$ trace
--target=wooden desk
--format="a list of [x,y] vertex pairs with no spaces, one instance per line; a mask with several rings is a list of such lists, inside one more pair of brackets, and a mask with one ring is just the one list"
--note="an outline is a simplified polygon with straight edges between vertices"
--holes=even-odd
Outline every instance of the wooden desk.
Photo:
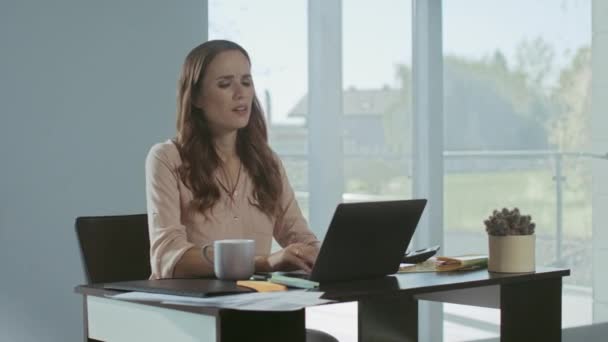
[[[418,341],[418,299],[497,308],[501,310],[501,341],[561,341],[561,299],[562,277],[570,274],[569,269],[539,268],[534,274],[495,274],[482,270],[467,272],[431,273],[414,273],[402,274],[374,280],[358,281],[322,286],[323,297],[341,302],[358,301],[359,341]],[[288,313],[252,312],[243,312],[236,310],[114,300],[103,296],[114,293],[97,286],[77,286],[76,291],[84,296],[85,338],[110,342],[117,341],[240,341],[245,340],[284,341],[305,341],[304,309]]]

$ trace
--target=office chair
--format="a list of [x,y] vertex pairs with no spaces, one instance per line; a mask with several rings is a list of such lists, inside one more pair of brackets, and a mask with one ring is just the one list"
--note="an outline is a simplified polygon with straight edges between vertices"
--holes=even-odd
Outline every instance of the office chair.
[[86,279],[88,284],[148,279],[151,273],[149,248],[150,250],[147,217],[145,213],[135,215],[86,217],[77,217],[75,226],[80,248]]
[[[147,214],[137,214],[133,215],[82,217],[76,218],[75,227],[81,253],[87,284],[149,279],[151,273],[150,260],[150,250]],[[339,342],[331,335],[318,330],[306,329],[306,342]]]

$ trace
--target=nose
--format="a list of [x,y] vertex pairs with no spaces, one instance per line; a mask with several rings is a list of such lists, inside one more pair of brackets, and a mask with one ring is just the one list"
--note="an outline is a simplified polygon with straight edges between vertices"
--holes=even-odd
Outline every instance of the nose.
[[240,84],[237,82],[235,82],[233,95],[233,99],[237,100],[240,99],[244,98],[244,86]]

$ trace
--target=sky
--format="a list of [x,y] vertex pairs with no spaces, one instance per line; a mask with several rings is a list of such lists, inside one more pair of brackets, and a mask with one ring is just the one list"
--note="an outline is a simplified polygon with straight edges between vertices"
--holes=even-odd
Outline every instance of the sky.
[[[552,45],[556,52],[555,63],[559,70],[579,47],[591,44],[591,0],[443,0],[443,37],[444,55],[454,55],[477,59],[499,50],[506,56],[509,65],[514,64],[515,49],[523,39],[531,40],[540,37]],[[252,57],[252,71],[258,94],[263,103],[266,90],[270,93],[273,121],[285,122],[288,113],[307,92],[308,55],[307,46],[307,0],[211,0],[209,3],[209,39],[231,39],[244,46]],[[410,0],[342,0],[343,70],[343,88],[371,89],[398,85],[394,67],[399,64],[411,65],[412,7]]]

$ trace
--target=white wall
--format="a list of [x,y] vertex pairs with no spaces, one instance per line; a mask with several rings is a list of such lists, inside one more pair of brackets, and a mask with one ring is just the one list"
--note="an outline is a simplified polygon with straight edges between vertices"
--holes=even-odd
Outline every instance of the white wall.
[[77,341],[82,339],[82,298],[73,293],[73,287],[84,281],[73,225],[75,216],[144,212],[144,159],[150,145],[174,135],[175,87],[180,65],[186,53],[204,37],[206,30],[204,0],[177,1],[63,0],[48,1],[1,0],[0,9],[0,341]]

